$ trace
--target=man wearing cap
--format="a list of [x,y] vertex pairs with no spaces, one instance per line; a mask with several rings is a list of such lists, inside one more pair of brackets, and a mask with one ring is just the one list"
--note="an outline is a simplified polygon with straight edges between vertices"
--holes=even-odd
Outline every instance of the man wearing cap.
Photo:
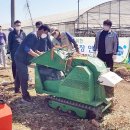
[[57,29],[56,29],[52,31],[51,35],[54,37],[52,41],[54,46],[57,48],[63,48],[68,51],[72,51],[73,49],[77,50],[75,51],[79,53],[79,49],[77,44],[75,40],[74,39],[74,38],[70,33],[66,32],[62,32],[62,33]]

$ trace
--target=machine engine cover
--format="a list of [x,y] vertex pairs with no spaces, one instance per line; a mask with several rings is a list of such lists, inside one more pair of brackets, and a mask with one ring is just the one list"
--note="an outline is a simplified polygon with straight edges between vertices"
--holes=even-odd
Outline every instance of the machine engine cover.
[[105,73],[100,75],[98,79],[98,81],[99,81],[101,85],[103,85],[111,87],[115,87],[116,84],[123,80],[122,78],[115,73],[110,71],[110,72]]

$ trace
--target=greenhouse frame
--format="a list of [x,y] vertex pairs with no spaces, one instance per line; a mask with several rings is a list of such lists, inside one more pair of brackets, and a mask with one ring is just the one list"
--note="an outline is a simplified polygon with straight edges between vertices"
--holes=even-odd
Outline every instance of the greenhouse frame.
[[[61,31],[71,32],[70,33],[75,36],[90,37],[96,36],[95,35],[97,31],[102,29],[102,24],[104,20],[109,19],[111,20],[113,24],[112,29],[113,30],[117,32],[120,37],[129,37],[130,35],[130,0],[112,0],[101,4],[94,7],[90,7],[85,9],[80,10],[78,18],[78,11],[74,11],[70,12],[55,14],[48,16],[40,17],[32,20],[35,25],[35,22],[40,20],[44,23],[50,25],[51,27],[55,27]],[[22,21],[23,28],[27,34],[33,30],[31,20],[27,20],[29,21]]]

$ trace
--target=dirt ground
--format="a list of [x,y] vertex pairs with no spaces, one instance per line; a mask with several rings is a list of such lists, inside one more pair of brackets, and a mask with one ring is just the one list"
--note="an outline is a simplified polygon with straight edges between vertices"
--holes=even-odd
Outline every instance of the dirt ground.
[[[14,85],[10,84],[6,86],[0,85],[0,95],[4,94],[3,95],[4,99],[11,108],[13,113],[13,130],[130,130],[130,83],[125,81],[124,81],[117,85],[115,89],[114,105],[112,111],[107,112],[104,116],[102,120],[100,122],[100,128],[97,128],[90,123],[87,119],[83,120],[84,119],[78,119],[77,117],[71,116],[61,112],[56,111],[48,107],[44,101],[46,95],[44,95],[40,96],[36,95],[34,88],[34,76],[33,71],[34,70],[30,69],[32,80],[32,82],[30,82],[29,92],[30,92],[33,99],[33,103],[29,104],[25,104],[21,102],[21,94],[15,95],[13,89]],[[11,76],[11,70],[9,69],[2,69],[4,70],[0,70],[0,83],[7,81],[8,82],[13,82],[13,80]]]

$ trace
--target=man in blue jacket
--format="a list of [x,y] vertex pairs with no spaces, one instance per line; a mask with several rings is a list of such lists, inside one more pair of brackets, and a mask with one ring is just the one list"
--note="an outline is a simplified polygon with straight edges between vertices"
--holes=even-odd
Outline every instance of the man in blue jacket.
[[12,65],[12,71],[14,79],[15,79],[16,71],[16,66],[14,58],[14,55],[22,41],[25,39],[26,35],[22,29],[21,28],[21,22],[18,20],[14,22],[14,30],[9,33],[8,40],[8,52],[7,53],[11,55]]
[[[44,47],[44,50],[47,49],[46,51],[50,50],[52,47],[52,42],[50,38],[50,36],[51,35],[47,34],[47,37],[43,39],[42,38],[43,44],[40,45],[42,45],[40,49],[42,50]],[[46,25],[41,22],[43,21],[37,21],[35,24],[36,30],[38,30],[38,28],[42,25]],[[40,50],[39,49],[39,51],[40,51]]]
[[33,32],[27,35],[27,36],[23,41],[20,46],[17,50],[15,54],[16,71],[15,86],[15,91],[16,93],[19,92],[20,86],[21,86],[23,101],[30,102],[31,100],[31,98],[27,90],[28,88],[28,66],[31,62],[30,61],[31,59],[38,56],[43,53],[47,50],[48,50],[49,46],[42,47],[47,44],[44,44],[43,46],[43,39],[46,39],[47,36],[49,31],[50,31],[49,27],[47,25],[43,25],[41,26],[40,26],[37,32]]

